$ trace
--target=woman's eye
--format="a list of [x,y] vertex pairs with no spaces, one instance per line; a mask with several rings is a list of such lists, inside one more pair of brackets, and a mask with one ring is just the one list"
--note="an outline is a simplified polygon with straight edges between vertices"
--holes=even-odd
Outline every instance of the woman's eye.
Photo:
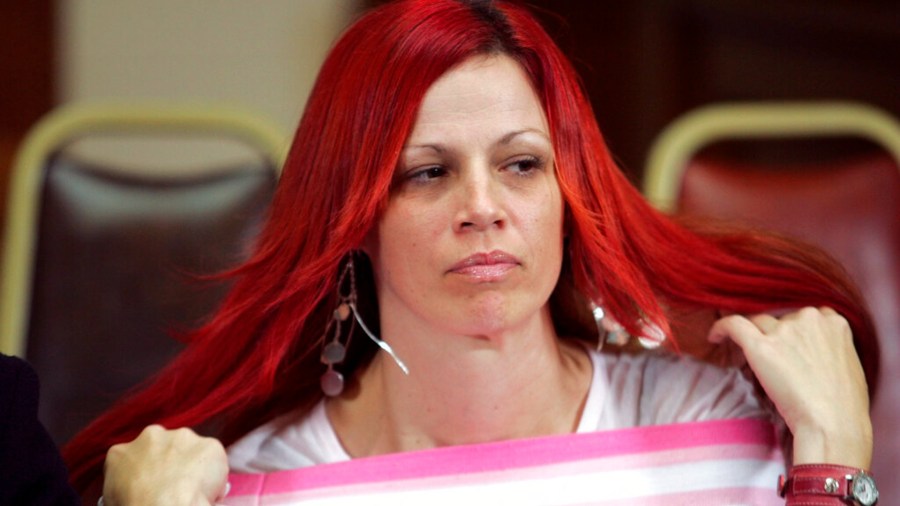
[[425,182],[442,177],[448,172],[441,166],[430,166],[432,167],[427,167],[417,170],[411,172],[407,177],[408,180],[416,182]]
[[528,174],[536,169],[540,169],[542,165],[542,161],[536,157],[525,157],[514,161],[506,166],[508,169],[520,174]]

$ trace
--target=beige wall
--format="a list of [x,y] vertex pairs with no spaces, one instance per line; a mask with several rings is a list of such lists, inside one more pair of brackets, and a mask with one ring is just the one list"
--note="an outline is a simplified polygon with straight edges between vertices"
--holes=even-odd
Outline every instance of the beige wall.
[[59,0],[58,98],[60,102],[108,99],[198,100],[231,103],[250,108],[268,116],[290,133],[294,128],[323,57],[335,38],[353,17],[362,0]]

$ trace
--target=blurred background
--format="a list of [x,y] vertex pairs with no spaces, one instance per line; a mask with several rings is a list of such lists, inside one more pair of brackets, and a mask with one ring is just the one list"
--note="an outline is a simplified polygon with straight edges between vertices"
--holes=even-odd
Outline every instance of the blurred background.
[[269,0],[265,2],[200,0],[155,0],[151,2],[128,0],[40,0],[30,1],[0,0],[0,76],[0,194],[0,209],[4,209],[9,168],[14,151],[28,129],[55,106],[75,102],[105,100],[182,102],[199,101],[241,106],[265,116],[282,127],[286,138],[292,133],[319,66],[334,38],[362,6],[362,0]]
[[868,102],[900,117],[900,2],[893,0],[814,0],[635,0],[623,2],[564,0],[540,0],[532,3],[555,14],[544,15],[547,26],[578,67],[590,95],[600,126],[626,171],[639,181],[650,144],[664,126],[683,113],[707,103],[736,100],[847,99]]
[[[620,162],[637,183],[640,179],[648,147],[664,125],[691,108],[714,101],[758,99],[854,99],[872,103],[900,117],[900,3],[893,0],[760,1],[756,0],[634,0],[626,2],[567,0],[532,0],[552,34],[575,61],[588,90],[602,128]],[[318,66],[335,36],[361,9],[380,2],[373,0],[268,0],[264,3],[208,0],[157,0],[152,2],[104,0],[3,0],[0,4],[0,23],[4,40],[0,50],[0,193],[4,195],[10,158],[25,131],[42,115],[60,103],[101,99],[197,99],[241,104],[268,116],[290,133],[295,125]]]

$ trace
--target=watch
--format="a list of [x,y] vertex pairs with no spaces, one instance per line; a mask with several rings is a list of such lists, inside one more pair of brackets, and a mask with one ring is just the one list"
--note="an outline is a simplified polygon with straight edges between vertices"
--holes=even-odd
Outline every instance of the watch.
[[796,496],[824,496],[840,498],[846,500],[850,504],[862,506],[872,506],[877,503],[879,495],[875,484],[874,478],[863,470],[844,466],[821,464],[806,464],[794,466],[791,470],[787,478],[782,475],[779,479],[779,493],[783,498],[787,495]]

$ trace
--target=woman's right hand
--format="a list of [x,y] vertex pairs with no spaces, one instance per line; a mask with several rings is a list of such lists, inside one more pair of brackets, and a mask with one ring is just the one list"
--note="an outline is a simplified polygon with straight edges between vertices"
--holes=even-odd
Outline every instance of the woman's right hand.
[[221,443],[214,438],[202,437],[187,428],[168,430],[158,425],[151,425],[144,429],[135,440],[111,447],[107,454],[104,471],[103,502],[105,506],[146,506],[169,505],[204,506],[215,504],[216,499],[224,495],[227,486],[228,462],[225,450]]
[[847,320],[830,308],[805,308],[777,316],[762,314],[749,316],[731,315],[718,320],[710,330],[709,339],[717,343],[729,338],[741,347],[748,363],[794,436],[793,464],[840,464],[861,469],[869,469],[873,447],[868,391],[864,373],[853,343],[853,336]]

